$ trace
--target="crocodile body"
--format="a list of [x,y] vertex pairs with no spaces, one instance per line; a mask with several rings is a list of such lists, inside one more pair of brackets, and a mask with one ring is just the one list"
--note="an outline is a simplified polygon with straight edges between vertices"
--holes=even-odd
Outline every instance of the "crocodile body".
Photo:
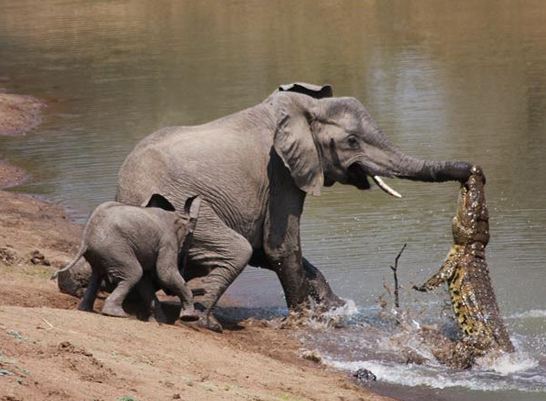
[[431,291],[446,281],[457,324],[461,332],[461,338],[449,352],[443,352],[440,359],[453,366],[463,368],[470,367],[476,358],[494,350],[513,352],[514,348],[501,317],[492,286],[485,257],[485,249],[489,240],[489,220],[484,191],[485,177],[481,168],[474,166],[470,177],[461,187],[459,195],[456,216],[452,219],[453,244],[439,271],[421,286],[414,288],[420,291]]

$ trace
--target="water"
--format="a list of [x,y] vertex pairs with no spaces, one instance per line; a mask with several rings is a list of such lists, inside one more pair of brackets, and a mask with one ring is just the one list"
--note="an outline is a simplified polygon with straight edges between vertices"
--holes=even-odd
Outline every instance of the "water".
[[[378,297],[384,292],[383,283],[391,285],[390,266],[403,243],[409,244],[400,261],[400,281],[406,289],[435,272],[451,243],[450,224],[458,189],[455,183],[434,184],[394,181],[390,183],[405,195],[401,201],[389,198],[379,191],[362,192],[338,185],[307,201],[302,230],[305,255],[325,273],[337,294],[354,301],[359,311],[344,329],[312,336],[317,346],[337,341],[336,350],[325,348],[334,363],[372,363],[382,379],[424,390],[450,400],[544,400],[546,394],[536,386],[546,375],[546,270],[546,180],[539,174],[546,170],[546,8],[542,2],[466,1],[266,2],[167,1],[163,2],[0,1],[0,81],[8,90],[45,99],[49,105],[44,123],[32,134],[19,138],[0,138],[0,156],[31,171],[34,180],[18,189],[43,195],[65,206],[80,223],[98,203],[113,198],[118,167],[137,141],[152,131],[166,125],[201,123],[262,101],[278,84],[300,80],[334,85],[335,94],[358,97],[396,144],[412,155],[428,158],[469,160],[482,164],[488,179],[486,190],[490,213],[492,238],[487,256],[499,304],[521,356],[504,374],[483,369],[457,375],[437,366],[413,368],[389,360],[387,351],[380,360],[363,360],[370,353],[362,339],[371,328],[361,323],[374,319]],[[280,286],[270,273],[248,268],[230,290],[230,300],[249,308],[284,306]],[[423,319],[440,323],[444,291],[419,295],[405,289],[401,301],[405,309],[429,308]],[[431,378],[456,385],[437,393]]]

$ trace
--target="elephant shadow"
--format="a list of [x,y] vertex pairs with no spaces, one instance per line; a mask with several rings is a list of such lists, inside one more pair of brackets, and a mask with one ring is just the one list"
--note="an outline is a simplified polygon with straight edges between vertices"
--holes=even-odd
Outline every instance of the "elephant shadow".
[[[224,330],[237,331],[245,329],[241,322],[251,319],[257,321],[266,322],[275,319],[286,317],[286,308],[264,308],[233,306],[218,306],[215,310],[214,314],[217,319],[222,325]],[[165,324],[176,325],[181,324],[192,327],[193,323],[183,323],[179,322],[179,318],[181,307],[179,300],[161,299],[161,306],[166,318]],[[137,297],[130,294],[123,304],[123,309],[130,315],[141,321],[150,321],[151,314],[143,306],[139,301]]]

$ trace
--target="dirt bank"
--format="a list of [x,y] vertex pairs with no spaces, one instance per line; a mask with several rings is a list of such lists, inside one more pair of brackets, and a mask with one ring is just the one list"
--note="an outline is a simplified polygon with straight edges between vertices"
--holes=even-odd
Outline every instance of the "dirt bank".
[[222,334],[200,331],[179,325],[161,325],[130,319],[117,319],[75,310],[77,299],[60,293],[55,284],[48,279],[53,270],[65,264],[77,250],[81,227],[70,223],[58,207],[21,194],[0,191],[0,400],[130,400],[173,400],[381,400],[385,399],[353,383],[348,377],[298,357],[300,345],[290,334],[290,330],[273,329],[258,323],[242,322]]

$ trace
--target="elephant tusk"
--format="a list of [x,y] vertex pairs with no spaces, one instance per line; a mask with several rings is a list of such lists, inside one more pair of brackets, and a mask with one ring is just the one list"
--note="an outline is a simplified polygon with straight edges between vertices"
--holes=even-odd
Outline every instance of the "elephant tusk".
[[401,198],[402,196],[400,193],[393,189],[389,186],[378,176],[374,175],[372,177],[375,183],[384,191],[390,195],[395,197],[397,198]]

